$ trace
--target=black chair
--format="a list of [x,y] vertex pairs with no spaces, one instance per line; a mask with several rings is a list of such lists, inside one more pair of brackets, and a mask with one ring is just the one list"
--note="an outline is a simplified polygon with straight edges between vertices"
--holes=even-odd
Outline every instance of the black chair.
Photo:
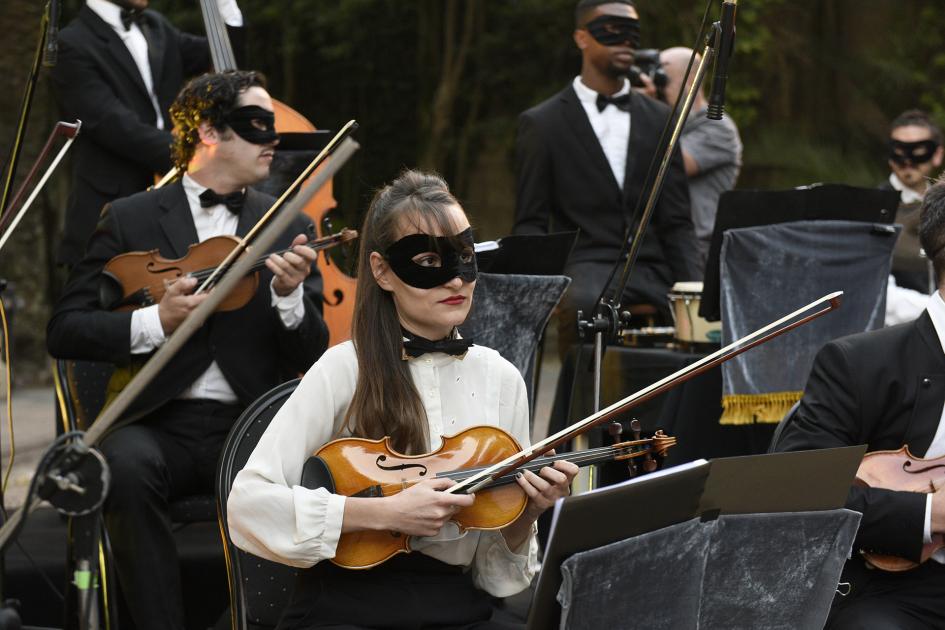
[[288,603],[297,569],[260,558],[239,549],[229,539],[226,503],[235,476],[243,467],[274,416],[298,385],[299,378],[278,386],[265,394],[244,411],[232,428],[221,453],[216,482],[217,515],[224,544],[231,604],[230,611],[233,630],[267,630],[274,628],[284,608]]
[[793,421],[800,404],[800,402],[795,402],[785,415],[779,422],[775,430],[768,448],[767,453],[771,453],[778,452],[779,441],[784,431]]
[[[54,379],[61,425],[57,427],[57,431],[87,430],[98,416],[106,402],[108,384],[114,371],[114,366],[108,363],[68,360],[55,360]],[[108,630],[116,630],[119,626],[118,614],[120,597],[107,530],[102,526],[99,552],[100,596],[104,627]],[[217,517],[213,495],[197,495],[182,498],[171,502],[169,506],[170,518],[176,530],[193,523],[214,521]],[[72,523],[70,518],[68,562],[71,563],[73,538]],[[72,619],[76,616],[67,604],[66,619]],[[66,575],[71,575],[71,567]]]

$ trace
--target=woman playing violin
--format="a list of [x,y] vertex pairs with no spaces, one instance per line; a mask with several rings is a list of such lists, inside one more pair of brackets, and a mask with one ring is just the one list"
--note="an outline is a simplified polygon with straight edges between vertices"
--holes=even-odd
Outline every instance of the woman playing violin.
[[[374,439],[390,436],[394,450],[411,455],[437,450],[444,435],[453,435],[473,425],[494,424],[527,446],[529,422],[525,385],[517,369],[494,351],[461,339],[455,329],[470,313],[477,272],[469,221],[442,178],[409,170],[376,194],[363,225],[352,340],[330,348],[308,373],[274,419],[234,483],[228,502],[231,539],[240,547],[262,557],[310,570],[303,571],[279,628],[353,627],[366,628],[450,627],[479,628],[507,627],[491,620],[490,596],[508,596],[528,587],[536,566],[535,519],[560,497],[565,496],[578,467],[565,461],[516,478],[528,501],[522,515],[500,530],[461,532],[450,517],[474,502],[474,495],[443,492],[454,483],[443,478],[420,481],[395,494],[381,497],[346,497],[300,486],[303,464],[317,448],[335,438],[350,435]],[[397,532],[409,536],[412,553],[399,555],[372,569],[354,571],[331,565],[340,535],[361,530]]]

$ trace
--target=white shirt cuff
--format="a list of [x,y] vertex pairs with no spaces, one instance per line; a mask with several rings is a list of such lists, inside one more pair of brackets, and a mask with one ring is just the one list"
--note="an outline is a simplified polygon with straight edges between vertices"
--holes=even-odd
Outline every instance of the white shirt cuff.
[[132,354],[146,354],[163,345],[166,339],[160,320],[158,309],[159,305],[155,304],[150,306],[133,311],[130,328],[130,350]]
[[235,0],[217,0],[218,9],[222,18],[226,25],[234,27],[243,27],[243,16]]
[[271,305],[277,309],[281,320],[286,329],[293,330],[299,327],[304,319],[305,313],[303,298],[303,288],[301,284],[289,294],[285,296],[277,296],[276,291],[270,283]]
[[931,521],[932,503],[933,495],[928,493],[927,497],[925,515],[924,526],[923,543],[932,543]]

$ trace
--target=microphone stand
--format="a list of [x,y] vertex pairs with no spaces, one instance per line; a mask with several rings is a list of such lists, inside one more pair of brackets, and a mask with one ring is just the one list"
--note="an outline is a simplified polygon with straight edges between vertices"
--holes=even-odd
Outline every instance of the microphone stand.
[[[623,249],[616,259],[614,270],[606,283],[592,315],[587,319],[580,310],[577,314],[579,338],[585,339],[592,334],[594,339],[593,375],[593,409],[596,414],[600,409],[602,365],[605,343],[615,342],[621,331],[627,328],[630,322],[630,312],[620,310],[623,293],[629,282],[643,239],[662,189],[666,174],[683,128],[687,120],[697,91],[701,85],[711,61],[718,49],[721,32],[720,24],[716,21],[709,32],[693,82],[688,88],[682,108],[673,122],[673,130],[665,149],[635,232],[631,241],[625,237]],[[597,476],[592,465],[581,469],[572,485],[573,492],[578,493],[594,489],[597,484]],[[616,270],[626,255],[626,261],[615,291],[607,295]],[[574,439],[574,451],[590,449],[588,436],[583,434]]]

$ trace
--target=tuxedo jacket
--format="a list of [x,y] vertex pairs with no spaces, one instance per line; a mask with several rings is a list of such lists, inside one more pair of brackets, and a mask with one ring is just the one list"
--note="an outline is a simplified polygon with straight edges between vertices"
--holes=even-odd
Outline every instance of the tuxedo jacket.
[[[573,87],[570,83],[564,90],[519,116],[516,142],[517,196],[514,234],[533,234],[580,229],[580,235],[570,259],[570,263],[589,262],[613,263],[620,252],[627,229],[637,227],[631,224],[638,199],[643,194],[647,171],[669,113],[665,105],[631,90],[629,117],[631,122],[623,189],[619,188],[605,155]],[[638,256],[638,266],[651,268],[647,274],[635,273],[631,280],[631,287],[645,281],[655,286],[641,287],[642,292],[664,300],[666,291],[673,282],[699,279],[695,238],[692,224],[687,181],[680,152],[676,150],[668,170],[663,189]]]
[[[792,422],[786,427],[778,444],[779,450],[792,451],[866,444],[869,451],[895,450],[906,444],[915,456],[923,457],[929,447],[939,424],[945,402],[945,356],[929,315],[925,313],[914,322],[846,337],[827,343],[816,357],[803,398]],[[926,494],[853,487],[846,507],[864,513],[855,544],[858,549],[918,559],[922,548]]]
[[93,11],[84,5],[74,20],[60,32],[58,61],[51,74],[53,88],[63,117],[66,121],[81,120],[83,124],[72,154],[73,184],[66,212],[63,240],[58,254],[59,262],[72,265],[80,259],[105,203],[145,189],[154,182],[154,174],[164,174],[170,167],[171,124],[167,110],[187,77],[210,69],[209,49],[205,38],[179,32],[163,16],[152,10],[144,11],[140,26],[147,39],[154,91],[164,117],[164,130],[158,129],[155,111],[135,62],[119,35]]
[[[125,412],[124,419],[136,419],[175,398],[215,361],[242,404],[246,405],[276,385],[308,369],[327,347],[328,333],[320,314],[321,278],[314,266],[303,287],[305,315],[299,328],[287,330],[271,301],[270,284],[273,275],[267,270],[260,271],[257,292],[249,303],[238,310],[214,313]],[[175,259],[186,256],[189,246],[199,241],[182,183],[178,182],[160,189],[139,193],[107,205],[82,260],[74,267],[47,328],[47,347],[55,358],[107,362],[124,367],[133,361],[130,346],[131,312],[103,311],[98,301],[103,266],[116,255],[127,252],[157,250],[164,258]],[[245,235],[270,206],[272,198],[249,188],[238,222],[237,235]],[[308,231],[308,222],[300,218],[276,243],[276,249],[288,247],[295,235]],[[148,357],[137,356],[133,359],[139,363]]]

